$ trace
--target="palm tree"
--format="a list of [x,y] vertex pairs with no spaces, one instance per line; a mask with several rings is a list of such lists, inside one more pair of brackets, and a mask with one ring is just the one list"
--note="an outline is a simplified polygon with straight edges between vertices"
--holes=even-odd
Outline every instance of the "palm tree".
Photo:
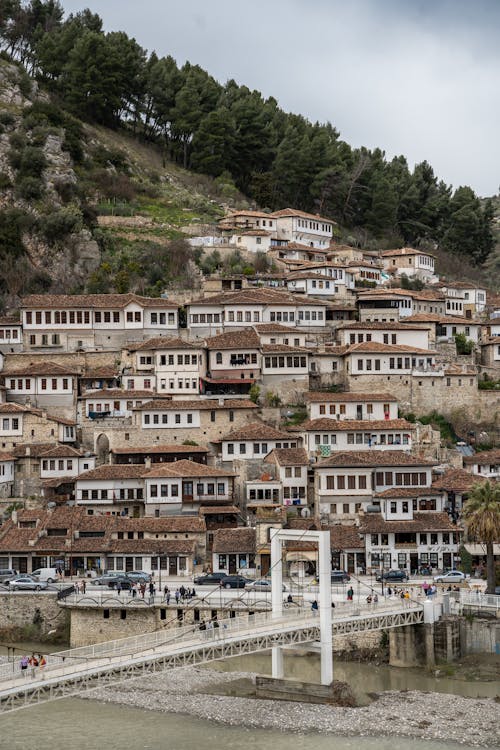
[[487,563],[487,586],[486,593],[495,594],[495,574],[494,543],[500,542],[500,483],[493,483],[489,481],[483,481],[473,485],[463,508],[462,515],[466,523],[468,536],[473,539],[486,545]]

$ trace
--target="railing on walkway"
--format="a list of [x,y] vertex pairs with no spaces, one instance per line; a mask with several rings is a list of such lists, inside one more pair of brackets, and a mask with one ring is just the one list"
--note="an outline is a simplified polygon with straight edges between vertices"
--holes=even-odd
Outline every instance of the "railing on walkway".
[[493,612],[500,612],[500,596],[491,594],[485,594],[478,592],[471,592],[461,591],[460,594],[459,604],[462,606],[471,607],[475,607],[479,609],[487,609]]

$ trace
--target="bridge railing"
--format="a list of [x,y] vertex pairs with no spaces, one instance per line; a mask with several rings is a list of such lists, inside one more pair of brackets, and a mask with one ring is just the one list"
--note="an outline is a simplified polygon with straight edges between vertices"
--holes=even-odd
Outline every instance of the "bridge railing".
[[459,601],[460,605],[472,606],[473,607],[489,609],[496,612],[500,610],[500,596],[492,594],[485,594],[478,592],[471,592],[461,591]]

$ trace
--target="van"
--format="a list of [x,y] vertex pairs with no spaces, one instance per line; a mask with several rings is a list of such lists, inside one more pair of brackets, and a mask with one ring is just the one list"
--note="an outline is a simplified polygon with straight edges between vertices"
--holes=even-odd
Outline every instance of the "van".
[[32,572],[32,577],[40,581],[44,581],[48,583],[52,583],[58,580],[58,574],[56,568],[40,568]]
[[5,583],[9,581],[9,579],[13,578],[17,575],[17,571],[13,569],[0,569],[0,583]]

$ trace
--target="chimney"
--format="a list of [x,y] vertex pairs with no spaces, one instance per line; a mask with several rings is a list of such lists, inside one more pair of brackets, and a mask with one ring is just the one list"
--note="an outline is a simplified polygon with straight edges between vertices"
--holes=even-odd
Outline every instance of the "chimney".
[[145,459],[145,467],[148,471],[151,469],[152,461],[150,456],[146,456]]
[[18,515],[17,510],[13,510],[11,514],[11,519],[14,524],[17,525],[18,521]]
[[25,456],[28,457],[31,455],[31,447],[30,445],[26,445],[25,450]]
[[224,399],[223,397],[219,397],[218,401],[219,405],[219,406],[223,407],[224,405]]

